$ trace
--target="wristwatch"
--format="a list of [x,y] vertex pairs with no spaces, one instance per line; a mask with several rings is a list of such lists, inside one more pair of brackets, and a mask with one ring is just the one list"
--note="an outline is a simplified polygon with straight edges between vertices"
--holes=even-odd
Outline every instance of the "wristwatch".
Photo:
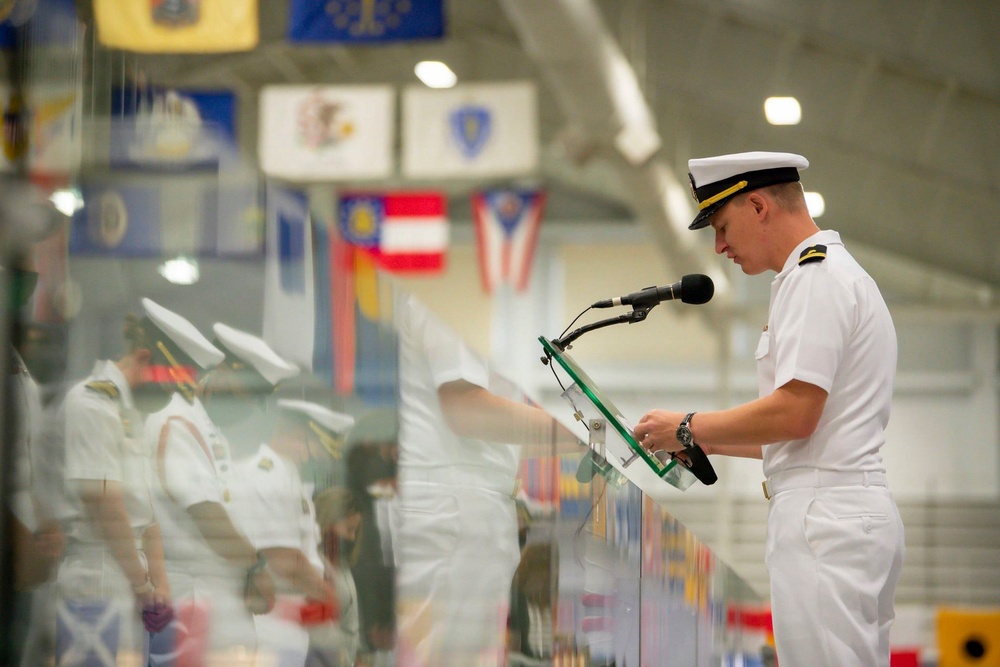
[[693,434],[690,427],[690,423],[692,418],[697,412],[692,412],[687,414],[679,425],[676,431],[676,438],[685,448],[689,448],[695,445]]

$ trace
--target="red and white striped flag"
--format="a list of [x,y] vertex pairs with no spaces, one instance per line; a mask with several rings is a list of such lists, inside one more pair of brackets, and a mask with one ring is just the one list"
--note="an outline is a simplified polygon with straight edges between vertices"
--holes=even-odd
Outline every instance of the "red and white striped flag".
[[435,273],[443,270],[449,238],[446,198],[439,192],[392,192],[388,193],[350,193],[341,195],[338,216],[341,235],[347,242],[364,249],[374,258],[378,266],[390,272],[403,273]]
[[483,288],[490,294],[500,284],[511,284],[519,291],[525,290],[529,281],[535,247],[540,229],[546,194],[535,191],[496,190],[473,194],[472,205]]

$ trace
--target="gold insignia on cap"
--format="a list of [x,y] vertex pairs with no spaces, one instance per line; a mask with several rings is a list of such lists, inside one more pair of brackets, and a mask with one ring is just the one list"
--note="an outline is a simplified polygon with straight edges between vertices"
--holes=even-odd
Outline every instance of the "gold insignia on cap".
[[688,173],[690,185],[690,191],[693,199],[698,203],[698,198],[696,190],[697,190],[693,175],[694,174]]
[[826,257],[827,246],[819,244],[818,245],[811,246],[802,251],[798,263],[800,265],[812,262],[822,262]]
[[269,457],[265,457],[260,460],[258,464],[258,468],[268,471],[274,467],[274,463]]
[[704,209],[713,204],[734,194],[748,185],[748,181],[742,180],[732,186],[699,203],[699,211]]
[[101,394],[103,394],[113,399],[117,399],[120,395],[120,391],[113,381],[99,380],[86,383],[86,388]]
[[336,437],[313,420],[309,420],[308,425],[311,431],[315,434],[323,448],[335,459],[340,460],[342,456],[342,439]]

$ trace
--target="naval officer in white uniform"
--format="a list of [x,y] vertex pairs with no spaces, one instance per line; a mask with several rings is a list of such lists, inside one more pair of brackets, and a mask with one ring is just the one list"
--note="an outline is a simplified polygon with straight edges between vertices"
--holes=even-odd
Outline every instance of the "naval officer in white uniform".
[[748,276],[774,270],[768,317],[756,352],[760,399],[727,410],[693,413],[653,410],[635,426],[635,436],[648,449],[677,451],[697,443],[708,453],[762,458],[769,510],[766,560],[770,576],[774,630],[779,663],[787,667],[868,667],[889,665],[889,629],[894,617],[893,598],[902,567],[903,525],[888,486],[880,449],[885,443],[897,358],[896,334],[888,309],[874,281],[848,252],[837,232],[819,230],[808,212],[798,172],[809,165],[802,155],[756,152],[690,160],[691,187],[700,210],[690,228],[713,227],[716,252],[733,260]]
[[[175,602],[177,620],[170,629],[170,640],[150,648],[152,664],[168,664],[185,654],[189,662],[201,660],[244,660],[255,652],[256,638],[251,613],[266,613],[274,603],[273,582],[264,557],[235,525],[231,513],[233,463],[227,440],[209,416],[199,396],[212,381],[209,375],[199,384],[194,370],[174,362],[167,348],[168,361],[182,382],[167,407],[147,418],[144,437],[154,457],[154,509],[162,527],[166,568]],[[169,330],[203,371],[222,364],[227,356],[203,336],[191,323],[174,313],[162,313],[160,327]],[[222,385],[231,382],[224,368]]]

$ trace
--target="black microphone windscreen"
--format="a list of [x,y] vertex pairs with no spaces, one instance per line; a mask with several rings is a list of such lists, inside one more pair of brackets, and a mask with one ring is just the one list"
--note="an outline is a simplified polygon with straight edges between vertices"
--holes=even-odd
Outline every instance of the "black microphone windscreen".
[[701,274],[689,274],[684,276],[681,281],[681,301],[684,303],[697,305],[706,303],[711,300],[714,295],[714,284],[709,276]]

